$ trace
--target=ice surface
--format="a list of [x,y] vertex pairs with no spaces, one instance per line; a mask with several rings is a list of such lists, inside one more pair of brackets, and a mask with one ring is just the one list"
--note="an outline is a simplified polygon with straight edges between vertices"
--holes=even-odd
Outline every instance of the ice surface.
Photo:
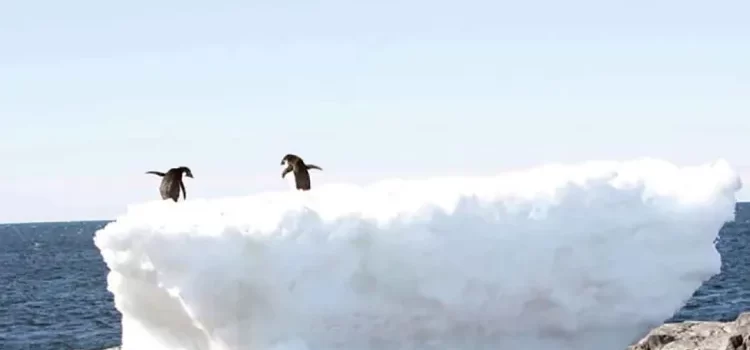
[[551,165],[489,177],[439,178],[414,181],[390,180],[368,186],[332,185],[316,187],[310,192],[286,191],[242,197],[179,202],[157,201],[130,206],[127,213],[95,234],[95,242],[110,270],[107,284],[123,317],[123,350],[197,349],[224,350],[234,349],[577,349],[621,349],[675,312],[703,281],[720,271],[720,257],[712,243],[723,223],[734,218],[735,193],[742,187],[738,176],[724,160],[696,167],[681,167],[651,158],[622,162],[592,162],[570,165]]

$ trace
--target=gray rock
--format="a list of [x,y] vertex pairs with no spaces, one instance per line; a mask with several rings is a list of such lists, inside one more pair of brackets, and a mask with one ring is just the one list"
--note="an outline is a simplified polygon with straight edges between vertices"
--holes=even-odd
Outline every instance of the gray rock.
[[627,350],[750,350],[750,311],[739,315],[737,319],[731,322],[708,322],[688,321],[681,323],[664,324],[654,329],[643,338],[635,344],[630,346]]

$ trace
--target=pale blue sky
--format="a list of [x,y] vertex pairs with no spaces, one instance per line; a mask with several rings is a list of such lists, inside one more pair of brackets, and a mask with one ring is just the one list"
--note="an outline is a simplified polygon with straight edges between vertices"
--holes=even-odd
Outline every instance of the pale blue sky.
[[142,172],[189,165],[197,178],[188,181],[188,198],[236,195],[288,188],[280,176],[280,158],[290,151],[326,169],[313,175],[313,185],[334,182],[362,183],[386,177],[484,173],[551,162],[656,156],[682,164],[703,163],[723,156],[746,177],[750,171],[750,1],[641,1],[285,1],[28,1],[2,1],[0,14],[0,222],[114,218],[130,203],[158,198],[158,179]]

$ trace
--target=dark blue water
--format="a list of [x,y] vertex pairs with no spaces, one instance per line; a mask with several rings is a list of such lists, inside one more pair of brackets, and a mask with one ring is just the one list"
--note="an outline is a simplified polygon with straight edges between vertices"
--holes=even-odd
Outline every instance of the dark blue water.
[[69,223],[51,223],[0,225],[0,350],[32,350],[100,349],[110,346],[119,345],[120,334],[119,313],[114,307],[113,296],[106,288],[106,275],[108,271],[97,248],[93,244],[93,233],[104,226],[107,222],[73,222]]
[[[104,226],[106,222],[59,223],[0,225],[0,350],[58,350],[73,349],[94,350],[119,345],[120,335],[120,316],[114,307],[112,295],[106,290],[107,269],[92,240],[94,232]],[[722,256],[722,272],[705,283],[687,304],[668,321],[695,320],[733,320],[740,311],[750,310],[750,217],[750,203],[741,203],[737,209],[737,219],[721,230],[717,246]]]

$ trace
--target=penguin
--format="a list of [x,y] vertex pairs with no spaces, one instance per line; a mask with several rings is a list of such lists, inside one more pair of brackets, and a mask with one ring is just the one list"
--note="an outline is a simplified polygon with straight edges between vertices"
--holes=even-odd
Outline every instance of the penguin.
[[311,169],[324,170],[321,168],[312,164],[305,164],[301,158],[293,154],[286,154],[280,163],[287,166],[283,171],[281,177],[284,178],[289,172],[293,172],[295,178],[295,182],[297,190],[308,191],[311,187],[309,174],[308,170]]
[[166,174],[158,171],[149,171],[145,173],[157,175],[163,178],[159,190],[163,200],[170,198],[177,203],[181,188],[184,201],[186,198],[186,192],[182,177],[183,173],[188,177],[193,178],[193,174],[189,168],[181,165],[181,167],[169,169]]

